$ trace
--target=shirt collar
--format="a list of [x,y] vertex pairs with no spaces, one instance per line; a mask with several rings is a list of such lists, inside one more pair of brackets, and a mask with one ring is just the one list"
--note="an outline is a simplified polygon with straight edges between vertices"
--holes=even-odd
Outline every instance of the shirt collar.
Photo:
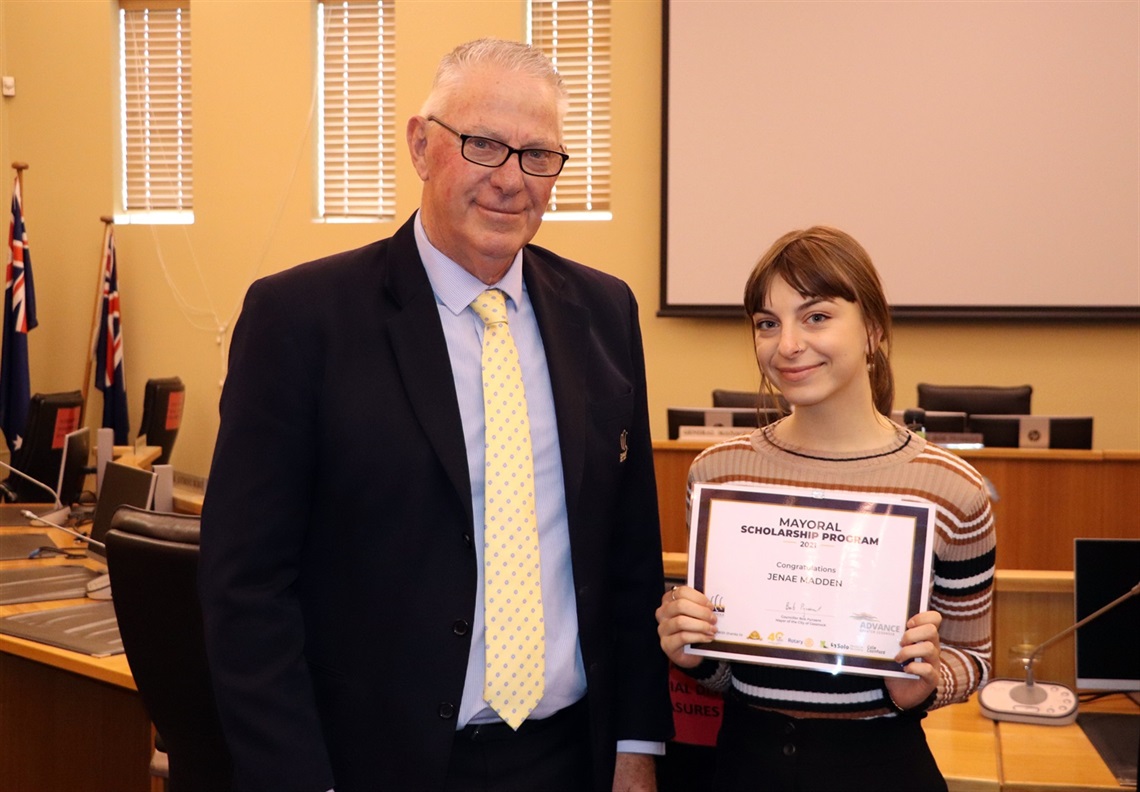
[[[414,223],[415,237],[419,254],[436,298],[455,315],[459,315],[483,292],[491,288],[433,246],[426,234],[418,211]],[[519,250],[504,276],[492,287],[502,290],[516,306],[521,304],[523,292],[522,262],[522,251]]]

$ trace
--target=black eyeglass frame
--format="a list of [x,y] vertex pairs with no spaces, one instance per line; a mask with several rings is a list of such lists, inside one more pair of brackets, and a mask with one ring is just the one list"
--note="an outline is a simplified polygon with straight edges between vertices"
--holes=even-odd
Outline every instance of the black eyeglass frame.
[[[464,134],[457,131],[434,116],[427,116],[427,121],[436,123],[459,138],[461,143],[460,152],[464,159],[482,167],[495,168],[501,167],[510,159],[511,155],[518,155],[519,166],[523,173],[536,177],[551,178],[558,176],[569,158],[568,154],[562,152],[545,149],[532,148],[516,149],[501,141],[483,136]],[[466,154],[466,145],[469,140],[482,140],[504,147],[506,151],[501,162],[494,165],[472,159]],[[553,173],[534,173],[528,170],[522,155],[529,152],[540,152],[555,155],[561,159],[558,170]]]

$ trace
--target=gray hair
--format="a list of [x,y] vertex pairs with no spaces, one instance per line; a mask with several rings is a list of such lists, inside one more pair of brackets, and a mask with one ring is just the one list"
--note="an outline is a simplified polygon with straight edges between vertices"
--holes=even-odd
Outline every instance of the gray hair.
[[555,90],[557,97],[557,109],[559,121],[564,120],[569,104],[569,96],[562,79],[547,56],[537,48],[520,42],[490,38],[483,38],[460,45],[443,57],[438,67],[431,90],[420,112],[422,116],[437,115],[442,112],[445,105],[468,71],[477,66],[490,65],[517,72],[546,82]]

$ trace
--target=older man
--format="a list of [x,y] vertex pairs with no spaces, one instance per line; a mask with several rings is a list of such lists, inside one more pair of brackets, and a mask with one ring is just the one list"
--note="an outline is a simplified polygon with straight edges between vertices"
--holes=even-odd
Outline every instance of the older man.
[[445,56],[422,112],[407,123],[407,140],[423,189],[420,210],[390,238],[268,277],[251,286],[234,336],[220,428],[203,518],[200,585],[214,685],[240,789],[652,789],[654,753],[672,729],[664,657],[659,653],[653,614],[663,583],[643,356],[635,298],[623,282],[530,244],[565,160],[561,127],[567,100],[560,79],[544,55],[518,43],[480,39]]

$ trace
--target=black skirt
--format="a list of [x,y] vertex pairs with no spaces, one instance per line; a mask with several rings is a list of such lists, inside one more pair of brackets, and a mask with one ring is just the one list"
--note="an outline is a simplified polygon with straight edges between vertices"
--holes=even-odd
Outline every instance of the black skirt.
[[925,716],[919,713],[864,720],[791,718],[777,713],[752,708],[730,693],[725,698],[724,720],[717,741],[715,779],[710,788],[727,792],[734,790],[772,790],[804,792],[888,792],[945,792],[947,785],[928,746],[920,720]]

